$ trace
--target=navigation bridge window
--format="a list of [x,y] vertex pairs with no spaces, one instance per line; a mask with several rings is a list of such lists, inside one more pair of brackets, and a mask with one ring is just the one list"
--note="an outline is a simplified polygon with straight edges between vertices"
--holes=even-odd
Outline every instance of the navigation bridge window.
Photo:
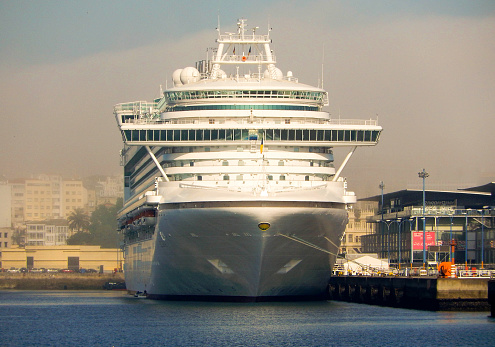
[[280,110],[303,111],[320,111],[320,108],[315,106],[308,106],[286,105],[253,105],[250,104],[246,105],[212,105],[190,106],[171,106],[167,108],[167,112],[188,111],[218,110]]
[[[195,129],[193,130],[124,130],[123,132],[126,142],[168,142],[191,141],[248,141],[254,138],[253,129]],[[268,129],[264,130],[255,130],[259,139],[264,138],[268,141],[290,141],[353,142],[377,142],[380,132],[379,130],[330,130],[302,129]]]
[[164,94],[167,102],[174,102],[184,100],[212,99],[223,98],[274,98],[302,100],[307,100],[319,102],[327,102],[327,92],[313,91],[287,90],[212,90],[210,91],[183,91],[165,92]]

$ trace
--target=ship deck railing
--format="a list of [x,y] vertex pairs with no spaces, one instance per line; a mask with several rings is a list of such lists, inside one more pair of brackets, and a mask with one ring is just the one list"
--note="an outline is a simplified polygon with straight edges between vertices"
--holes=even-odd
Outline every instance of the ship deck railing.
[[[262,125],[261,124],[273,126],[282,126],[284,127],[291,124],[303,125],[313,124],[320,125],[345,125],[368,126],[378,126],[378,121],[374,119],[362,120],[364,119],[339,119],[319,120],[300,118],[302,119],[292,119],[290,124],[286,124],[276,123],[272,120],[268,121],[264,119],[257,118],[252,120],[248,118],[240,118],[238,119],[231,119],[227,122],[219,122],[214,124],[220,125],[233,124],[245,125],[248,124]],[[134,118],[129,118],[125,120],[124,124],[140,124],[142,125],[159,124],[209,124],[209,118],[192,118],[172,120],[165,120],[157,118],[150,118],[137,116]]]

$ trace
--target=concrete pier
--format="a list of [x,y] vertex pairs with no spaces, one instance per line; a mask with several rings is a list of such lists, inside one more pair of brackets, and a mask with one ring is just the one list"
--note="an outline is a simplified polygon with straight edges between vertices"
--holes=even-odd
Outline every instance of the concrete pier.
[[358,276],[333,276],[329,284],[329,299],[386,306],[438,311],[439,310],[451,310],[490,311],[488,300],[488,278],[471,278],[467,279],[451,278],[415,277],[380,277]]
[[89,273],[82,274],[78,273],[16,273],[12,274],[8,273],[0,273],[0,290],[10,290],[14,289],[23,290],[61,290],[65,289],[70,290],[102,290],[106,282],[124,282],[124,278],[122,273],[109,274]]

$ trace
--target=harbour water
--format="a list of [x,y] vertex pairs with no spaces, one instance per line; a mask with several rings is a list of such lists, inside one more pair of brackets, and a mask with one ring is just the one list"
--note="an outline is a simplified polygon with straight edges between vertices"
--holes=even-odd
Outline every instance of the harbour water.
[[156,301],[132,297],[121,291],[0,291],[0,346],[393,346],[433,346],[495,346],[495,319],[490,317],[490,312],[436,312],[402,309],[332,301],[276,303],[221,303]]

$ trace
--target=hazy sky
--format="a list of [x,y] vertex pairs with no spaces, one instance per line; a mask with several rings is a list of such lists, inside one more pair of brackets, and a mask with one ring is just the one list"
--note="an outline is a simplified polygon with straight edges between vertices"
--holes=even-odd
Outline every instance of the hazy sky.
[[[349,186],[360,196],[379,194],[378,183],[383,180],[388,191],[422,186],[417,174],[423,167],[430,173],[426,187],[450,189],[495,181],[495,161],[492,152],[495,146],[495,1],[421,1],[371,0],[351,1],[308,0],[302,1],[243,0],[191,1],[0,1],[0,175],[15,178],[45,173],[59,173],[70,177],[97,174],[120,174],[119,155],[122,142],[113,114],[113,106],[121,102],[153,99],[159,95],[159,85],[171,84],[171,74],[175,69],[190,66],[206,56],[206,48],[215,46],[217,20],[220,15],[221,31],[234,31],[237,18],[248,18],[248,25],[261,27],[258,32],[265,33],[269,24],[278,66],[284,73],[289,70],[304,83],[317,85],[320,78],[324,51],[324,87],[329,93],[330,105],[327,110],[335,117],[351,119],[377,119],[384,130],[379,144],[375,147],[358,149],[343,173],[348,179]],[[345,153],[336,152],[339,161]]]

